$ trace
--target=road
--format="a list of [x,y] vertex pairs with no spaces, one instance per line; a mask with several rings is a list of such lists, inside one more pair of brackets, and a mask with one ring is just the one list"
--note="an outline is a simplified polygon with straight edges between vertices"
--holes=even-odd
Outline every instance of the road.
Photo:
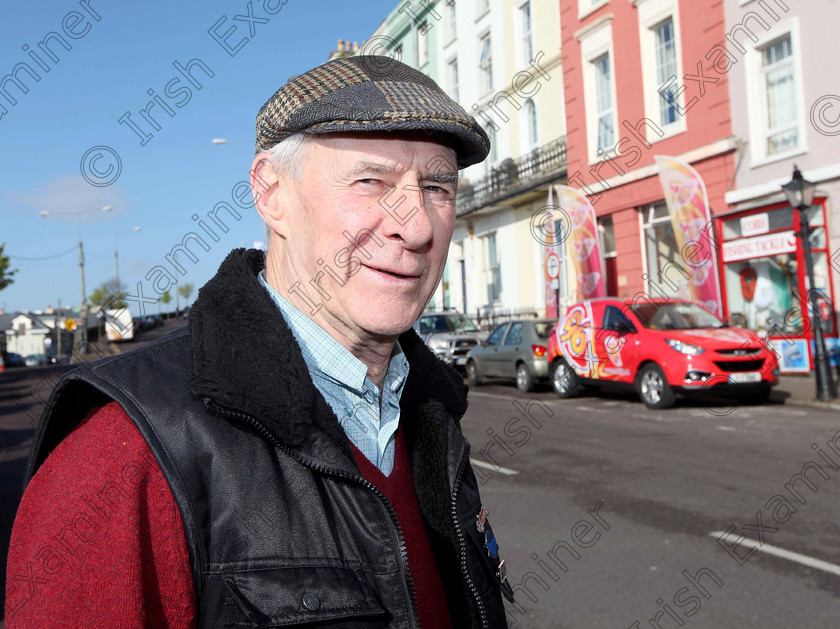
[[[761,406],[688,403],[667,411],[649,411],[630,394],[560,401],[549,391],[521,395],[513,386],[496,384],[474,388],[462,426],[473,445],[474,467],[481,478],[483,503],[488,509],[519,607],[509,607],[509,623],[516,628],[735,627],[822,628],[836,626],[840,613],[840,455],[826,446],[840,430],[838,412],[779,404]],[[730,544],[729,551],[717,539],[733,525],[736,529],[722,540]],[[806,467],[807,480],[796,477],[810,460],[822,465]],[[804,556],[769,554],[777,548]],[[760,548],[749,548],[749,539],[764,543]]]
[[[836,626],[840,611],[840,455],[826,445],[840,430],[838,412],[777,403],[761,406],[689,403],[664,411],[649,411],[631,395],[615,394],[561,401],[549,390],[522,395],[512,385],[498,382],[474,388],[462,425],[473,446],[474,466],[519,606],[508,608],[510,626],[517,628],[735,627],[744,628],[820,628]],[[0,567],[5,574],[5,553],[34,425],[46,395],[63,370],[9,370],[0,377],[0,539],[3,549]],[[171,324],[147,333],[130,347],[136,347],[176,328]],[[733,525],[729,552],[716,539]],[[764,545],[752,550],[741,535]],[[806,467],[807,478],[795,479],[811,461],[822,465]],[[778,556],[777,549],[799,554]]]

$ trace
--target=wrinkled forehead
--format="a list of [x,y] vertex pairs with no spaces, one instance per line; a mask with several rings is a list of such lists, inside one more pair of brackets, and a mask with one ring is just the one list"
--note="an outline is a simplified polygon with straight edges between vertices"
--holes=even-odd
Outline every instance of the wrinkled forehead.
[[384,133],[357,134],[341,133],[310,136],[315,150],[308,155],[314,166],[319,162],[327,161],[346,166],[353,167],[357,164],[386,172],[394,172],[412,170],[422,174],[453,175],[457,181],[457,160],[455,150],[440,138],[434,138],[425,133]]

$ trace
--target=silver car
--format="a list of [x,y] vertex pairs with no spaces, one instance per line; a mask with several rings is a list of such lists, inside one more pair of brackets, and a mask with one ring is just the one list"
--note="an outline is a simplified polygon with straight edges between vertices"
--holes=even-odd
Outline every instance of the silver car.
[[479,344],[484,337],[477,326],[465,315],[453,311],[451,312],[429,312],[422,314],[413,327],[429,347],[433,351],[446,363],[460,371],[463,371],[468,351]]
[[467,380],[470,386],[480,385],[484,377],[514,378],[519,391],[528,392],[533,390],[538,382],[547,382],[549,377],[547,356],[549,334],[557,321],[549,319],[518,320],[501,324],[491,333],[486,342],[472,349],[467,356],[466,369]]

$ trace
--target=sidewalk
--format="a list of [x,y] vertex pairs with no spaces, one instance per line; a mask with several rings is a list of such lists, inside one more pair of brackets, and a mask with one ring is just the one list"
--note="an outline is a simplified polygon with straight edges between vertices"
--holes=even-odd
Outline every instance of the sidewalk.
[[[774,387],[770,399],[787,404],[805,405],[828,409],[840,410],[840,398],[825,402],[818,401],[816,397],[816,378],[813,372],[807,375],[796,375],[780,376],[778,385]],[[837,384],[837,370],[832,368],[832,375]]]

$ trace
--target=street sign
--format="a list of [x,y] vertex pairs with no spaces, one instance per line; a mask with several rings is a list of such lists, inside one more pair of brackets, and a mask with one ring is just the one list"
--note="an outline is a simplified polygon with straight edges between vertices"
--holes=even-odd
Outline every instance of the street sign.
[[548,276],[550,280],[555,280],[559,277],[560,267],[560,263],[559,256],[555,253],[550,253],[546,259],[546,271]]
[[76,326],[76,322],[71,318],[67,318],[65,322],[65,329],[69,331],[71,331],[75,330]]

